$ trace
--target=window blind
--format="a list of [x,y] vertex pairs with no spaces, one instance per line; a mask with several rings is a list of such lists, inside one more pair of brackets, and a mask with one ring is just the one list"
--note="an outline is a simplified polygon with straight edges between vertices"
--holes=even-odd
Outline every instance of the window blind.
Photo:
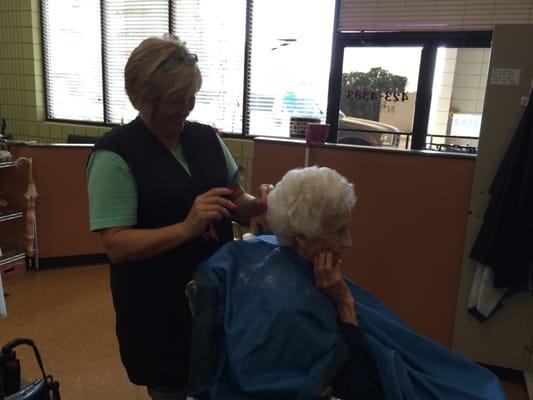
[[99,121],[103,121],[102,64],[100,41],[100,11],[99,2],[95,1],[72,0],[68,2],[42,1],[43,40],[45,64],[45,78],[47,94],[47,116],[54,119]]
[[533,1],[529,0],[342,0],[341,5],[339,23],[340,32],[361,31],[412,31],[421,30],[425,31],[454,30],[475,31],[492,30],[496,24],[524,24],[533,23]]
[[137,112],[131,105],[124,89],[124,68],[131,51],[144,39],[150,36],[160,36],[169,31],[169,3],[165,0],[103,0],[102,16],[104,59],[104,71],[106,102],[105,106],[106,114],[106,122],[116,123],[127,122],[137,116]]
[[[289,118],[301,116],[325,119],[335,0],[300,0],[288,2],[281,0],[109,0],[94,1],[71,0],[60,2],[49,0],[41,0],[46,15],[43,21],[45,40],[47,97],[50,111],[47,118],[112,123],[128,122],[138,114],[130,104],[124,89],[124,68],[131,51],[146,37],[157,36],[170,31],[185,41],[190,51],[198,55],[204,83],[197,96],[196,107],[188,118],[219,127],[223,132],[241,133],[244,125],[245,133],[280,134],[287,136]],[[244,109],[247,114],[243,122]],[[256,129],[250,127],[250,120]]]
[[203,80],[202,87],[196,98],[196,106],[191,114],[190,119],[213,125],[225,132],[241,133],[242,129],[244,58],[246,19],[246,0],[173,0],[171,10],[171,31],[185,41],[190,52],[198,55],[199,60],[198,65],[201,71]]

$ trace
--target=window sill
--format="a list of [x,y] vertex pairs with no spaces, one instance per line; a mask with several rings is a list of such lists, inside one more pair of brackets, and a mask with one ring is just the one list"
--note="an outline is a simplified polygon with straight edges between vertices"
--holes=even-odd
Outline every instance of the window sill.
[[[310,148],[317,147],[340,150],[351,151],[382,152],[398,155],[415,155],[427,157],[439,157],[450,158],[471,159],[476,160],[476,154],[467,154],[450,152],[427,150],[412,150],[387,147],[369,146],[343,144],[329,143],[313,143],[309,145]],[[284,138],[264,137],[259,136],[254,138],[254,142],[263,143],[269,143],[284,144],[298,146],[306,146],[305,140],[301,139]]]

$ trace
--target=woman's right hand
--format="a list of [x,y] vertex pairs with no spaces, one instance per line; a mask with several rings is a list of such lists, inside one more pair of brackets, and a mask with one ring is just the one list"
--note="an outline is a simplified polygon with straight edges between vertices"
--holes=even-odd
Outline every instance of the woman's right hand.
[[344,322],[354,325],[358,325],[355,309],[355,301],[346,283],[343,278],[341,271],[341,261],[333,262],[333,257],[331,252],[322,252],[314,258],[314,273],[316,286],[332,300],[336,306],[339,314],[339,319]]
[[186,218],[183,222],[188,236],[194,238],[202,234],[205,230],[207,223],[212,220],[219,220],[223,218],[229,218],[231,214],[228,210],[235,211],[237,208],[234,203],[223,196],[228,196],[232,194],[232,190],[227,188],[214,188],[201,195],[197,196]]
[[316,286],[328,296],[337,305],[354,304],[354,300],[350,290],[343,278],[341,271],[341,260],[334,264],[333,260],[333,256],[331,252],[322,251],[314,258],[314,273]]

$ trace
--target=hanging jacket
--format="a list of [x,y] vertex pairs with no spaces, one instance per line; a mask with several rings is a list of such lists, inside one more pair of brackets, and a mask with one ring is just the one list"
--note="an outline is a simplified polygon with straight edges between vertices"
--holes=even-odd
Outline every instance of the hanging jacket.
[[527,289],[531,274],[533,259],[533,94],[527,106],[514,136],[509,146],[489,191],[491,198],[479,233],[470,254],[471,258],[494,269],[494,288]]

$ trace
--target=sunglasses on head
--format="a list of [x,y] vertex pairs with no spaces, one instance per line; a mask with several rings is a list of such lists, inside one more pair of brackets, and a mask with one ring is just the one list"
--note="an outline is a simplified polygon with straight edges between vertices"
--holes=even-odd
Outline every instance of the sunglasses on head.
[[155,72],[162,70],[164,68],[173,61],[177,64],[192,65],[196,64],[198,61],[198,56],[195,54],[187,54],[183,56],[176,59],[172,58],[172,53],[171,55],[161,61],[154,71]]

